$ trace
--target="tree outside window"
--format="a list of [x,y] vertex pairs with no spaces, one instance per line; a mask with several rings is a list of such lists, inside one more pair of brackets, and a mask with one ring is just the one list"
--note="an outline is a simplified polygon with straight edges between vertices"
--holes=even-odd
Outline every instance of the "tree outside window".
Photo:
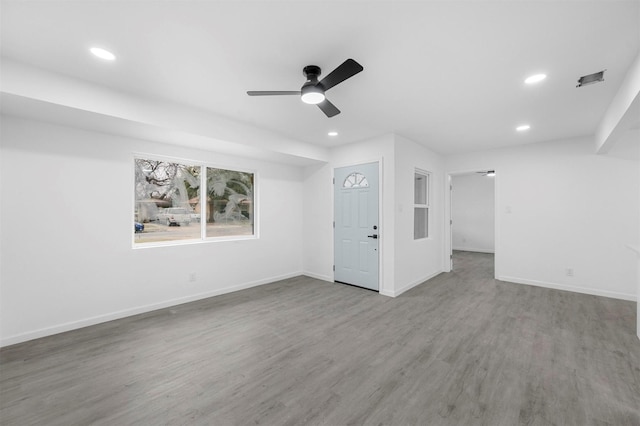
[[216,237],[234,235],[254,235],[254,199],[253,195],[254,181],[254,174],[250,173],[207,167],[206,178],[206,184],[208,197],[207,202],[207,218],[206,237]]

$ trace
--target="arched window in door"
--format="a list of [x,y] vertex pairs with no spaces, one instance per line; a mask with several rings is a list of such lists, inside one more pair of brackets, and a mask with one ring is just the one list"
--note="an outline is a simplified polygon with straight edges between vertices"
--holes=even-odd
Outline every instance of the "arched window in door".
[[349,189],[353,188],[357,188],[370,187],[366,177],[362,174],[357,172],[353,172],[345,178],[343,184],[343,188]]

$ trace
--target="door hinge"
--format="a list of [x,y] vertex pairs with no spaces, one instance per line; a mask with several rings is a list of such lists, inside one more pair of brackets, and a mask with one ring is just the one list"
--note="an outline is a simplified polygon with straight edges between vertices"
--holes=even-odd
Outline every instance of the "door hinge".
[[333,221],[333,228],[335,228],[335,221]]
[[332,183],[335,184],[335,178],[336,177],[332,178]]
[[452,225],[453,221],[451,219],[450,221],[450,225]]
[[450,259],[454,258],[453,257],[452,253],[451,255],[450,253]]
[[335,273],[335,265],[333,265],[333,270]]

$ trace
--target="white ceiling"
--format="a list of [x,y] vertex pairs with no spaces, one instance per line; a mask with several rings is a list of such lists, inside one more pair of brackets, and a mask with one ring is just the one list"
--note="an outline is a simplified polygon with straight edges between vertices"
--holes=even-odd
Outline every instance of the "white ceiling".
[[[327,147],[394,132],[444,154],[592,135],[640,49],[640,1],[303,1],[56,1],[1,1],[1,51],[3,57],[129,93],[179,103],[263,128],[296,140]],[[298,90],[304,82],[302,67],[311,64],[319,65],[325,75],[349,57],[364,65],[364,71],[327,92],[328,97],[343,113],[329,120],[316,106],[305,105],[297,97],[247,97],[246,90]],[[87,53],[94,44],[110,49],[119,57],[113,64],[97,60]],[[577,77],[606,69],[605,82],[576,89]],[[539,71],[549,76],[538,86],[524,86],[524,78]],[[532,130],[523,134],[515,133],[515,126],[529,122]],[[331,129],[341,133],[336,139],[326,136]]]

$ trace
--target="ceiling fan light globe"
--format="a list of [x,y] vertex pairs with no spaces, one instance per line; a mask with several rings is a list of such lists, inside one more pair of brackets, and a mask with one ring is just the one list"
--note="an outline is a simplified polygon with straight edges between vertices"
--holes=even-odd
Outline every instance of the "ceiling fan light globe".
[[301,98],[304,103],[311,104],[318,104],[324,101],[325,100],[325,96],[323,93],[314,91],[311,91],[301,94]]

